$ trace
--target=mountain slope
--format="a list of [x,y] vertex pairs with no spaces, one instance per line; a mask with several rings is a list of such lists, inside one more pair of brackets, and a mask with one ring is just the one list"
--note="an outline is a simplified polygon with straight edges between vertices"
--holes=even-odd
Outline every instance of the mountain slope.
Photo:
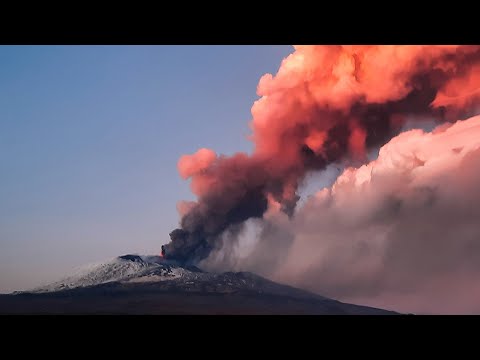
[[224,314],[396,314],[385,310],[343,303],[302,290],[270,281],[254,274],[245,272],[216,274],[203,272],[195,267],[183,267],[158,257],[143,257],[135,255],[126,255],[108,262],[88,267],[61,281],[29,291],[0,296],[0,314],[22,313],[35,314]]
[[123,255],[105,263],[88,265],[80,269],[73,275],[51,284],[30,290],[25,292],[36,293],[52,292],[90,286],[99,285],[105,283],[119,281],[124,282],[131,281],[136,282],[169,280],[187,275],[191,272],[200,271],[199,269],[192,267],[187,268],[178,266],[176,263],[165,260],[158,256]]

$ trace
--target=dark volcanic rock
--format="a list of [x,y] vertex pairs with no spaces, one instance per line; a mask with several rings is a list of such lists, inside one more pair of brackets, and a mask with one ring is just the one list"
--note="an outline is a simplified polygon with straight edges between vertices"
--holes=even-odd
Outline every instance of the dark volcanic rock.
[[0,314],[329,314],[397,314],[390,311],[343,303],[307,291],[276,283],[248,272],[206,273],[197,268],[185,268],[157,257],[142,257],[135,255],[124,255],[112,261],[93,268],[88,272],[64,280],[34,291],[8,295],[0,295]]
[[140,256],[136,255],[123,255],[125,256],[120,256],[119,259],[135,262],[144,262],[142,258]]

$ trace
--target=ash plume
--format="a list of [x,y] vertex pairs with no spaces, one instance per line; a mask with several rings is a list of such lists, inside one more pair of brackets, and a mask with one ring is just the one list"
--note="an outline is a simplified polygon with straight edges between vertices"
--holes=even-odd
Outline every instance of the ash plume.
[[186,179],[191,179],[191,188],[198,201],[178,204],[181,217],[180,228],[170,232],[171,242],[163,247],[164,256],[186,263],[197,263],[224,244],[222,234],[240,226],[250,219],[262,218],[271,203],[278,203],[281,210],[289,216],[293,214],[299,197],[297,191],[307,173],[324,169],[331,163],[342,161],[351,164],[366,163],[367,152],[384,144],[399,132],[407,121],[420,121],[434,118],[439,122],[447,122],[472,116],[478,106],[480,77],[480,46],[297,46],[294,52],[283,61],[276,75],[266,74],[260,80],[257,91],[260,98],[252,106],[251,138],[255,146],[253,154],[238,153],[230,157],[219,155],[208,149],[201,149],[194,154],[181,157],[178,164],[180,175]]
[[[214,270],[254,271],[277,281],[308,289],[339,300],[392,309],[406,313],[479,314],[480,276],[480,189],[480,115],[469,119],[450,124],[440,125],[431,132],[415,129],[403,133],[395,137],[380,149],[378,158],[362,166],[346,168],[333,185],[317,192],[289,219],[277,209],[269,208],[262,223],[256,224],[258,229],[248,240],[256,245],[244,250],[239,243],[215,250],[201,265]],[[271,262],[273,250],[283,256]],[[245,242],[241,235],[236,241]]]

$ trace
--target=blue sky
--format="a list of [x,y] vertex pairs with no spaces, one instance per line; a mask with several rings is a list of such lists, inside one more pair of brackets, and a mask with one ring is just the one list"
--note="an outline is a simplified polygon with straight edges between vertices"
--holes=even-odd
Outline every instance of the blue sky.
[[257,98],[256,89],[259,78],[266,72],[276,73],[282,59],[293,50],[290,46],[0,46],[0,293],[31,287],[63,276],[77,266],[128,253],[157,254],[161,244],[168,241],[168,233],[178,224],[177,201],[192,198],[187,183],[180,178],[175,165],[180,155],[193,152],[202,147],[208,147],[225,154],[251,150],[251,144],[246,138],[249,133],[250,107]]

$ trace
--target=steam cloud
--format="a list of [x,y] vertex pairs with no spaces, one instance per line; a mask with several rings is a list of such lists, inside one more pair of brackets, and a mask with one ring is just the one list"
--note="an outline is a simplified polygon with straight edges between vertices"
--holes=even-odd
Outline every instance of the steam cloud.
[[[289,217],[293,214],[299,197],[297,191],[307,173],[324,169],[331,163],[342,161],[352,164],[365,163],[367,151],[382,145],[398,133],[407,120],[420,121],[433,118],[440,122],[454,120],[474,115],[480,94],[478,87],[480,83],[480,46],[297,46],[292,54],[284,59],[276,76],[267,73],[260,80],[257,91],[260,98],[252,107],[252,139],[255,145],[253,154],[238,153],[230,157],[219,155],[208,149],[202,149],[192,155],[180,157],[178,168],[182,178],[191,179],[191,189],[198,198],[196,202],[180,203],[181,227],[170,234],[171,242],[162,248],[166,257],[184,262],[197,263],[206,258],[214,251],[231,246],[242,230],[242,224],[264,218],[268,209],[276,206]],[[312,244],[312,252],[322,248],[323,235],[319,232],[315,237],[318,245]],[[265,229],[264,246],[271,243],[269,233]],[[274,253],[275,244],[267,248]],[[392,200],[394,210],[398,201]]]
[[[415,313],[480,313],[480,225],[480,189],[480,115],[464,121],[439,126],[430,133],[417,129],[402,133],[381,148],[377,159],[358,168],[347,168],[330,188],[325,188],[311,197],[292,219],[288,219],[277,208],[271,207],[262,222],[248,224],[249,234],[243,234],[225,247],[214,252],[203,264],[214,269],[252,270],[274,279],[312,290],[345,301]],[[248,237],[249,247],[244,246]]]

